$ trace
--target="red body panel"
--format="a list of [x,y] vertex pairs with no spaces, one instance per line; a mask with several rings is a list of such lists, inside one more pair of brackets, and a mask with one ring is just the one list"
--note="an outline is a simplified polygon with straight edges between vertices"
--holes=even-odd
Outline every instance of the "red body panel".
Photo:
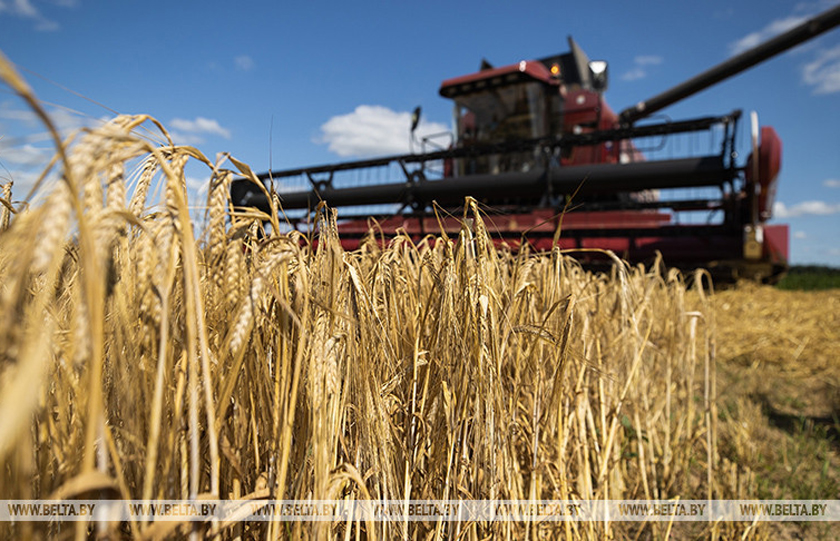
[[[523,241],[536,251],[550,250],[556,246],[565,250],[584,250],[574,256],[583,262],[607,261],[608,256],[599,252],[589,252],[585,250],[609,250],[631,261],[653,261],[658,251],[666,255],[669,261],[687,265],[707,263],[716,260],[732,260],[740,258],[743,250],[742,238],[730,235],[705,235],[698,226],[684,225],[681,236],[655,235],[656,229],[672,225],[670,213],[640,211],[573,212],[560,217],[547,208],[528,213],[485,217],[485,224],[496,245],[518,249]],[[387,243],[399,230],[406,233],[416,242],[428,235],[441,236],[441,226],[449,238],[457,238],[462,226],[459,219],[452,217],[443,218],[440,224],[434,216],[423,219],[400,216],[377,222],[375,227],[367,220],[355,220],[339,224],[343,247],[348,250],[357,249],[362,236],[372,230],[382,234],[382,240]],[[624,230],[627,236],[607,236],[607,231]],[[554,237],[559,225],[561,235],[555,245]],[[774,230],[770,235],[782,242]],[[689,234],[692,228],[698,229],[696,235]],[[606,236],[598,236],[598,230],[603,230]]]
[[789,226],[785,224],[764,225],[764,238],[765,242],[764,247],[766,258],[773,263],[786,264],[789,257],[788,249],[789,245]]
[[777,179],[781,166],[782,142],[773,127],[765,126],[761,128],[761,144],[759,150],[759,181],[760,189],[758,202],[759,206],[759,216],[765,220],[772,216],[772,206],[775,198]]
[[[585,133],[600,130],[608,130],[618,125],[618,118],[616,114],[597,92],[585,90],[573,90],[566,93],[564,102],[563,133]],[[583,146],[572,149],[571,154],[562,160],[563,165],[580,165],[596,163],[618,163],[621,159],[622,150],[630,161],[644,161],[643,155],[635,150],[631,142],[625,141],[622,148],[611,143],[589,146]]]
[[481,81],[488,81],[498,77],[521,72],[530,76],[534,79],[549,84],[557,84],[550,72],[541,62],[533,61],[523,61],[518,64],[514,64],[506,66],[484,70],[471,74],[445,80],[441,85],[441,92],[450,87],[463,85],[469,83],[475,83]]

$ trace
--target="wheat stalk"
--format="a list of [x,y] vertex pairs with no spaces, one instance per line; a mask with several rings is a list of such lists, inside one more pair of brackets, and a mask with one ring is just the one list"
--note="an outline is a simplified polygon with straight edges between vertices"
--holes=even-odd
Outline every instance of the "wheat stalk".
[[[457,239],[441,234],[420,240],[401,233],[380,247],[373,232],[358,251],[344,252],[334,211],[318,209],[317,238],[280,231],[277,210],[267,232],[253,215],[229,215],[228,192],[232,174],[188,147],[156,146],[134,132],[148,117],[126,115],[62,144],[61,179],[39,204],[1,217],[10,223],[0,234],[0,427],[1,497],[64,495],[79,486],[103,487],[130,498],[425,499],[621,499],[711,496],[728,489],[742,497],[749,488],[748,476],[736,479],[718,452],[711,323],[707,297],[693,305],[680,275],[630,266],[615,258],[611,275],[592,274],[559,249],[546,253],[496,249],[477,201],[467,200]],[[535,536],[595,539],[667,534],[669,526],[573,522],[558,525],[355,522],[326,524],[243,523],[232,520],[214,526],[224,536],[283,538],[470,538]],[[206,228],[197,232],[190,218],[184,169],[192,159],[205,167],[210,183]],[[154,523],[127,525],[130,535],[155,536],[163,526]],[[214,534],[187,524],[174,524],[172,533]],[[2,525],[0,534],[21,535],[19,527]],[[230,159],[243,175],[253,175],[245,164]]]

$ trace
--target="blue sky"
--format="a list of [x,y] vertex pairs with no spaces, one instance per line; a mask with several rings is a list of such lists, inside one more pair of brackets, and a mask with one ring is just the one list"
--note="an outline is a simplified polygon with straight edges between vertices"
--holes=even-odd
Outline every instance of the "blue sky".
[[[0,0],[0,50],[16,64],[61,126],[68,130],[120,113],[147,113],[162,121],[179,142],[195,145],[210,158],[225,150],[258,171],[340,161],[347,158],[408,151],[408,113],[418,104],[424,108],[424,131],[433,132],[450,126],[451,104],[436,93],[442,80],[475,71],[483,57],[499,66],[567,51],[566,37],[571,34],[593,59],[606,59],[610,65],[610,86],[605,98],[616,111],[651,96],[838,2],[713,1],[703,2],[581,2],[577,3],[512,1],[342,2],[195,2],[56,0]],[[791,262],[840,265],[840,41],[840,28],[664,111],[673,119],[726,113],[736,108],[758,111],[761,124],[774,126],[783,140],[784,154],[774,221],[791,224]],[[0,176],[15,178],[15,194],[21,197],[48,155],[42,129],[5,85],[0,85]],[[204,181],[199,170],[189,184],[199,192]]]

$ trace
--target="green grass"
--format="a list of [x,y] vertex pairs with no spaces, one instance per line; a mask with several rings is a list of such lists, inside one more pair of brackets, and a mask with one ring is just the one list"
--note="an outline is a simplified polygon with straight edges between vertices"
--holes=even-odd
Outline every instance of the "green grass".
[[757,464],[752,465],[757,474],[758,494],[761,498],[770,499],[783,497],[804,500],[833,499],[840,490],[840,482],[829,473],[831,467],[830,452],[833,439],[824,426],[815,426],[803,418],[799,425],[776,442],[776,452],[760,456]]
[[818,266],[811,265],[807,266],[795,266],[791,267],[787,274],[777,285],[778,289],[789,290],[800,290],[804,291],[813,290],[823,290],[827,289],[840,288],[840,269],[826,266]]

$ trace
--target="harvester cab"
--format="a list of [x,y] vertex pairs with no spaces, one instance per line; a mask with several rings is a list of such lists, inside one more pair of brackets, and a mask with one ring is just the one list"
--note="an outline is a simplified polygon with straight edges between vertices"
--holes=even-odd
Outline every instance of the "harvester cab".
[[[495,210],[489,228],[496,241],[515,248],[527,243],[534,250],[575,249],[581,262],[594,264],[609,259],[602,251],[609,250],[632,262],[650,262],[661,254],[666,265],[685,268],[705,267],[721,278],[746,277],[771,280],[787,268],[788,226],[768,224],[781,163],[781,140],[771,127],[759,127],[755,113],[750,118],[752,148],[747,162],[737,163],[736,135],[742,115],[739,109],[722,115],[678,121],[656,119],[652,114],[840,24],[839,5],[796,27],[616,115],[602,97],[608,85],[608,67],[605,61],[591,61],[571,37],[567,53],[495,68],[484,60],[478,72],[443,81],[439,94],[453,101],[455,131],[451,147],[402,155],[265,173],[233,182],[230,193],[235,207],[254,207],[270,212],[266,189],[254,183],[279,181],[278,198],[293,227],[309,227],[311,212],[322,201],[339,210],[339,232],[345,248],[355,249],[370,230],[369,216],[376,217],[379,230],[387,236],[400,230],[416,239],[445,230],[456,234],[462,224],[455,217],[468,195]],[[670,147],[665,154],[657,152],[682,137],[699,137],[712,140],[712,149],[675,156]],[[419,120],[419,107],[412,119],[412,139]]]
[[[524,150],[516,150],[523,142],[554,139],[616,129],[619,118],[602,98],[608,84],[608,66],[605,60],[592,61],[573,38],[568,37],[569,52],[536,60],[524,60],[512,65],[495,68],[484,59],[479,72],[443,81],[439,94],[454,101],[453,124],[456,128],[455,147],[462,149],[493,147],[507,150],[499,153],[483,153],[479,151],[468,157],[446,160],[444,174],[446,178],[512,172],[524,172],[544,166],[554,169],[582,164],[621,163],[645,160],[643,154],[637,151],[631,140],[605,141],[599,144],[559,145],[552,148],[552,155],[546,156],[544,147],[530,145]],[[626,201],[655,198],[655,192],[649,190],[632,194],[617,192],[610,188],[600,194],[590,193],[586,201]],[[558,204],[560,200],[547,201],[543,192],[541,205]]]
[[[439,94],[454,101],[453,123],[456,128],[456,146],[461,147],[488,145],[502,145],[563,134],[612,128],[618,118],[603,101],[602,94],[607,85],[607,66],[605,61],[591,62],[574,40],[568,37],[570,52],[537,60],[524,60],[516,64],[496,68],[484,61],[479,72],[443,81]],[[496,173],[512,171],[525,171],[539,165],[540,157],[528,152],[511,152],[455,161],[446,175],[455,177],[483,173]],[[575,149],[568,147],[563,158],[564,163],[574,163],[571,156]],[[594,163],[590,152],[585,156],[578,155],[576,159],[588,163]]]

